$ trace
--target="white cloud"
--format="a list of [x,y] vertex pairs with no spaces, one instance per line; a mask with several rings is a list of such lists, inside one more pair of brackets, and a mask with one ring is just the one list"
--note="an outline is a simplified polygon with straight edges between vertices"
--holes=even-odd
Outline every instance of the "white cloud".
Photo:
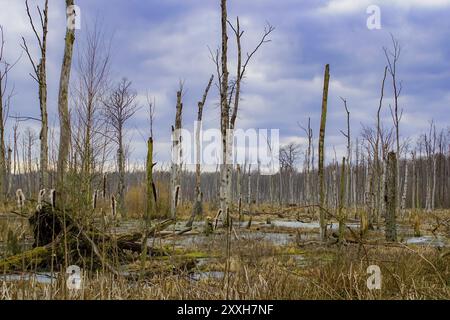
[[376,5],[390,7],[395,7],[401,9],[421,8],[436,9],[450,6],[450,0],[357,0],[359,1],[351,0],[330,0],[326,5],[319,8],[317,12],[323,14],[347,14],[354,13],[360,11],[364,13],[367,7],[371,5]]

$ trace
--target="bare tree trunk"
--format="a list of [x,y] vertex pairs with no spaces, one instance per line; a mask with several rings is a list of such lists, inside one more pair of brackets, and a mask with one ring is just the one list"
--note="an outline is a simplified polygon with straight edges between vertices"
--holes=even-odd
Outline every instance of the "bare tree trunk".
[[203,110],[210,87],[214,78],[213,74],[210,78],[204,93],[202,100],[198,102],[197,124],[196,129],[195,135],[196,153],[196,179],[195,196],[193,210],[191,217],[186,226],[191,227],[193,223],[195,216],[203,215],[202,201],[203,195],[201,189],[201,142],[200,135],[201,131]]
[[344,237],[345,225],[346,215],[344,211],[345,188],[346,174],[345,176],[346,167],[345,169],[346,161],[345,156],[342,161],[341,170],[340,182],[339,201],[339,210],[338,214],[339,222],[339,243],[343,243]]
[[27,148],[27,159],[28,175],[27,179],[28,185],[28,196],[31,197],[33,189],[32,184],[32,152],[33,138],[33,134],[31,130],[28,130],[27,133],[28,133]]
[[154,210],[156,200],[154,196],[153,177],[153,169],[154,165],[153,160],[153,137],[149,137],[147,144],[147,150],[146,173],[147,197],[146,209],[146,213],[145,220],[148,226],[150,225],[151,217]]
[[258,163],[256,181],[255,199],[255,203],[257,208],[260,202],[260,167],[260,162],[258,159]]
[[228,207],[229,203],[228,194],[229,173],[228,168],[228,146],[229,142],[228,139],[229,117],[228,88],[229,88],[228,55],[228,44],[227,21],[227,0],[221,0],[221,23],[222,41],[221,64],[220,94],[221,106],[221,123],[222,145],[222,161],[220,169],[221,178],[220,187],[220,206],[224,219],[226,225],[228,217],[224,217],[228,211]]
[[7,174],[8,178],[7,191],[7,197],[9,198],[11,192],[12,186],[12,174],[11,170],[12,162],[12,150],[8,145],[8,149],[7,168]]
[[125,153],[123,143],[123,135],[120,131],[119,136],[119,144],[117,152],[117,156],[119,177],[118,191],[119,195],[119,207],[120,215],[125,218],[126,217],[125,198]]
[[248,170],[247,187],[247,202],[250,208],[250,206],[252,201],[251,196],[252,192],[251,191],[251,179],[252,175],[251,170],[251,164],[249,164]]
[[279,171],[279,188],[278,192],[279,198],[279,203],[280,209],[283,205],[283,199],[282,195],[283,189],[282,174],[283,170],[281,168]]
[[237,174],[236,185],[238,200],[238,219],[239,225],[240,225],[242,217],[242,180],[241,167],[238,163],[237,168]]
[[[350,168],[351,150],[351,140],[350,119],[350,113],[347,106],[347,100],[341,97],[341,98],[344,103],[344,107],[346,112],[347,118],[347,132],[345,133],[341,131],[346,139],[347,141],[347,167]],[[346,193],[347,196],[346,203],[348,207],[350,203],[350,190],[351,182],[350,184],[351,174],[351,170],[347,170],[346,185],[347,188]]]
[[[397,65],[401,52],[401,47],[398,41],[391,34],[393,47],[393,51],[389,52],[385,47],[384,49],[386,58],[388,65],[388,70],[391,76],[392,80],[393,91],[394,97],[394,106],[393,111],[391,108],[391,114],[395,130],[396,146],[397,173],[401,170],[400,169],[400,162],[401,158],[400,147],[400,131],[399,129],[402,111],[403,110],[399,110],[399,99],[402,89],[401,83],[398,83],[397,72]],[[397,191],[398,195],[401,191],[400,180],[400,175],[398,174],[397,175],[397,188],[400,188]],[[400,200],[397,196],[398,203]],[[397,207],[400,205],[397,203]]]
[[305,200],[306,204],[310,204],[312,202],[311,199],[311,192],[312,194],[311,185],[311,179],[310,175],[311,167],[312,145],[313,133],[312,134],[311,124],[311,120],[312,119],[308,118],[308,126],[306,130],[304,131],[307,133],[308,145],[307,150],[306,159],[305,190],[306,188],[305,196]]
[[289,190],[289,204],[292,205],[294,204],[294,187],[293,176],[293,172],[292,168],[290,169],[289,170],[288,176]]
[[177,206],[179,202],[180,193],[181,173],[181,160],[182,156],[181,143],[182,113],[182,88],[177,92],[176,116],[175,121],[175,125],[172,129],[172,135],[173,139],[172,144],[172,154],[171,179],[171,218],[174,219],[176,218],[176,212]]
[[[67,165],[71,135],[70,116],[68,106],[68,93],[72,60],[73,51],[73,47],[75,39],[75,30],[67,25],[66,30],[65,45],[63,61],[61,70],[58,103],[58,108],[60,127],[60,134],[57,169],[57,188],[61,195],[64,201],[66,194],[64,190],[64,177]],[[66,8],[68,11],[70,7],[74,5],[74,0],[66,0]],[[61,203],[65,203],[62,200]]]
[[411,206],[414,211],[416,208],[416,191],[417,181],[416,162],[416,154],[414,150],[411,154],[412,154],[412,182],[411,191],[412,189],[411,196]]
[[27,0],[26,2],[26,8],[30,24],[34,32],[39,45],[40,53],[41,54],[39,64],[36,66],[27,45],[25,38],[22,38],[23,42],[22,46],[27,54],[34,70],[35,76],[32,77],[38,82],[39,88],[39,99],[41,119],[41,129],[39,137],[40,141],[39,185],[39,189],[45,189],[48,185],[48,125],[47,102],[47,90],[46,67],[47,38],[48,28],[48,0],[45,1],[44,9],[42,13],[38,7],[38,12],[41,18],[40,22],[40,26],[42,30],[42,35],[40,36],[37,32],[35,24],[33,20]]
[[405,163],[404,178],[403,189],[401,201],[401,216],[404,217],[404,215],[406,207],[406,201],[408,186],[408,163],[405,159]]
[[386,240],[392,242],[397,242],[396,222],[397,202],[397,195],[398,191],[397,184],[397,161],[395,152],[390,152],[388,155],[387,173],[386,190],[385,198],[386,200],[386,212],[385,216],[386,222],[386,230],[385,232]]
[[377,201],[376,210],[376,224],[378,230],[379,226],[380,214],[381,214],[384,201],[384,194],[382,190],[384,190],[384,181],[382,181],[382,174],[383,169],[380,163],[380,152],[381,128],[381,112],[383,104],[385,85],[387,75],[388,67],[386,66],[384,70],[384,74],[382,82],[379,104],[377,112],[377,129],[376,138],[374,150],[374,156],[376,175],[375,179],[376,197],[376,203]]
[[353,193],[354,209],[354,217],[356,220],[357,216],[357,207],[359,203],[358,195],[357,191],[359,186],[358,187],[359,177],[360,179],[359,171],[359,167],[360,163],[359,158],[360,160],[359,147],[359,142],[357,137],[356,142],[355,158],[354,179]]
[[435,208],[436,182],[436,176],[437,166],[436,164],[437,160],[437,156],[434,151],[433,154],[433,159],[432,178],[431,197],[431,204],[430,206],[432,212]]
[[318,170],[319,182],[319,195],[321,208],[320,209],[320,233],[322,241],[327,241],[327,236],[326,232],[327,227],[325,205],[326,205],[325,194],[324,167],[324,146],[325,140],[326,118],[327,112],[328,92],[330,75],[329,72],[329,65],[327,64],[325,68],[324,83],[323,94],[322,107],[321,122],[320,126],[319,149],[319,166]]

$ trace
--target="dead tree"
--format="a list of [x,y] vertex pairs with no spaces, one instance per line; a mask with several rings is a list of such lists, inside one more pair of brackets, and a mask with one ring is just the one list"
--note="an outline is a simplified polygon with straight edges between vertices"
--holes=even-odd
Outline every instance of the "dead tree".
[[[231,161],[232,143],[231,139],[238,113],[241,89],[241,82],[245,75],[248,65],[252,58],[262,45],[270,41],[266,39],[274,29],[271,25],[267,27],[261,40],[253,51],[247,54],[247,58],[243,61],[242,56],[242,44],[241,40],[244,33],[240,28],[239,19],[237,17],[237,25],[233,26],[228,20],[227,5],[227,0],[221,0],[221,36],[222,40],[221,53],[217,50],[216,54],[211,56],[216,65],[220,93],[220,117],[222,141],[222,160],[220,168],[220,175],[221,179],[220,186],[220,206],[223,213],[227,213],[231,203],[231,178],[232,170]],[[229,81],[228,58],[228,36],[227,23],[232,28],[236,36],[237,48],[237,67],[236,78],[230,87]],[[230,109],[233,104],[233,110]]]
[[339,223],[339,243],[343,243],[344,237],[345,225],[346,215],[344,211],[345,192],[346,190],[345,186],[346,180],[346,173],[345,175],[346,167],[346,161],[345,156],[342,161],[341,168],[339,195],[339,209],[338,213]]
[[14,176],[18,175],[18,182],[20,186],[22,184],[20,159],[19,154],[18,142],[19,140],[20,134],[18,128],[19,130],[19,124],[17,120],[13,128],[13,137],[14,141],[13,150],[13,174]]
[[305,179],[304,186],[304,199],[305,204],[311,204],[312,202],[311,196],[312,192],[312,183],[310,175],[311,169],[312,157],[313,151],[312,153],[313,132],[311,126],[311,120],[312,119],[308,118],[308,126],[305,128],[299,124],[300,128],[305,132],[308,142],[307,149],[305,155],[304,168],[305,166],[304,175]]
[[[347,104],[347,99],[340,97],[343,102],[346,113],[347,127],[347,131],[343,133],[342,129],[341,132],[346,139],[347,141],[347,154],[346,159],[347,163],[347,167],[350,168],[351,164],[351,139],[350,118],[350,113]],[[351,170],[347,170],[346,183],[347,188],[346,193],[347,196],[346,201],[347,206],[349,206],[350,202],[350,196],[351,174]]]
[[118,189],[120,214],[126,217],[125,198],[125,148],[124,141],[125,133],[124,131],[126,123],[136,112],[139,108],[135,100],[137,93],[132,90],[132,82],[124,78],[113,88],[113,89],[104,101],[102,101],[104,117],[112,131],[111,138],[113,142],[117,145],[117,164],[119,175],[119,180]]
[[76,67],[77,75],[77,79],[76,83],[73,87],[73,97],[76,114],[79,124],[78,129],[79,134],[73,139],[74,150],[80,159],[80,189],[83,203],[87,205],[92,197],[92,182],[96,168],[96,160],[100,157],[103,150],[105,126],[104,120],[100,115],[102,106],[101,102],[105,97],[109,73],[110,58],[109,45],[102,39],[104,36],[100,27],[96,23],[93,28],[85,28],[83,34],[85,35],[79,45],[78,57]]
[[326,119],[327,113],[328,93],[330,76],[328,63],[325,68],[322,107],[320,128],[319,145],[319,166],[318,170],[319,184],[319,199],[321,208],[320,209],[320,233],[322,241],[327,241],[327,220],[325,207],[326,203],[325,194],[324,166],[324,147],[325,139]]
[[427,158],[426,161],[427,164],[426,169],[426,182],[425,203],[425,207],[427,212],[431,212],[434,208],[434,198],[436,174],[436,130],[435,125],[433,120],[430,125],[429,133],[423,136],[424,144]]
[[5,186],[7,170],[6,148],[5,143],[5,130],[6,122],[9,116],[9,112],[11,99],[14,94],[14,88],[9,89],[9,74],[11,70],[19,60],[11,64],[5,60],[5,40],[4,35],[3,26],[0,25],[0,199],[3,199],[6,190]]
[[155,107],[155,103],[152,103],[147,94],[147,102],[149,115],[149,119],[150,135],[147,142],[147,149],[146,172],[146,186],[147,190],[146,213],[145,221],[150,221],[151,217],[156,205],[156,196],[154,183],[153,178],[153,167],[156,165],[153,161],[153,149],[154,141],[153,130],[153,126]]
[[8,152],[6,169],[7,175],[7,187],[6,196],[9,198],[12,186],[12,154],[13,150],[11,148],[9,144],[7,150]]
[[241,165],[239,164],[237,164],[237,175],[236,184],[238,208],[238,219],[239,227],[241,222],[242,216],[242,180]]
[[228,147],[227,134],[229,123],[229,105],[228,98],[229,82],[228,59],[228,43],[227,20],[227,0],[221,0],[221,35],[222,39],[220,68],[219,65],[219,60],[217,55],[216,63],[218,67],[218,78],[220,90],[221,136],[222,154],[222,159],[220,167],[220,209],[222,213],[227,212],[229,201],[227,198],[228,180],[229,180],[227,167]]
[[381,213],[383,210],[383,199],[384,195],[383,193],[384,187],[384,183],[383,179],[384,175],[384,165],[381,164],[385,161],[380,162],[380,145],[382,136],[381,119],[381,112],[383,104],[385,84],[386,79],[387,75],[388,67],[386,66],[384,70],[384,74],[381,87],[380,99],[377,111],[377,118],[376,131],[377,129],[374,151],[375,170],[376,172],[375,178],[376,194],[376,224],[379,228],[379,220]]
[[207,96],[213,81],[215,75],[211,75],[201,101],[198,102],[197,124],[196,129],[195,135],[196,157],[196,177],[195,196],[193,210],[191,217],[186,226],[187,227],[191,227],[195,216],[202,215],[203,211],[202,206],[202,198],[203,196],[201,188],[201,145],[200,138],[203,109],[206,102]]
[[48,15],[48,0],[45,0],[44,8],[42,11],[38,5],[37,10],[40,17],[40,28],[41,34],[39,34],[36,24],[33,19],[29,7],[28,0],[25,0],[26,9],[30,24],[32,28],[38,44],[40,53],[39,63],[37,65],[34,60],[29,49],[25,38],[21,37],[23,42],[22,46],[28,57],[35,73],[30,76],[38,83],[39,91],[40,117],[41,129],[39,137],[40,141],[39,182],[39,190],[48,187],[48,124],[47,101],[47,70],[46,66],[47,52]]
[[387,241],[396,242],[397,240],[396,224],[397,202],[398,189],[397,186],[397,162],[396,155],[393,151],[388,154],[387,169],[387,175],[385,192],[386,211],[385,215],[386,227],[385,235]]
[[153,126],[155,107],[155,103],[151,102],[149,97],[147,93],[147,102],[149,115],[149,119],[150,135],[147,142],[146,176],[146,205],[144,217],[144,227],[142,239],[141,244],[142,251],[141,256],[141,267],[143,271],[145,268],[145,264],[147,256],[147,240],[149,236],[149,232],[151,225],[152,214],[153,214],[156,207],[156,191],[155,186],[153,180],[153,167],[156,165],[153,161]]
[[301,153],[299,144],[289,143],[289,144],[280,148],[280,155],[279,157],[281,170],[288,174],[289,196],[289,200],[290,204],[294,204],[294,185],[293,176],[295,173],[295,167]]
[[175,124],[172,128],[172,152],[171,175],[171,188],[170,192],[171,196],[170,213],[172,219],[175,219],[176,215],[177,206],[179,202],[180,193],[181,189],[181,185],[182,151],[181,143],[182,135],[181,137],[182,121],[182,111],[183,107],[182,98],[183,91],[182,84],[180,84],[180,88],[177,92],[176,113],[175,120]]
[[[399,172],[400,154],[400,122],[402,117],[403,111],[402,109],[399,109],[399,99],[402,89],[402,82],[398,83],[397,71],[397,67],[398,61],[400,57],[401,51],[401,47],[398,40],[391,34],[393,50],[389,51],[387,48],[383,48],[387,62],[388,66],[388,71],[392,79],[392,83],[394,99],[394,107],[390,106],[391,114],[392,118],[395,129],[397,162],[397,172]],[[400,194],[400,177],[398,174],[397,179],[398,179],[397,184]],[[401,199],[397,199],[398,202]]]
[[[75,29],[67,24],[66,29],[65,44],[63,60],[60,77],[58,101],[58,109],[60,129],[60,133],[57,170],[57,188],[64,198],[66,194],[65,190],[64,177],[68,162],[69,151],[71,138],[71,130],[70,117],[68,105],[68,93],[72,61],[73,49],[75,38]],[[68,16],[75,15],[75,12],[68,12],[74,4],[74,0],[66,0],[66,11]]]
[[408,168],[409,161],[406,160],[406,155],[408,152],[408,146],[406,145],[404,146],[405,152],[404,171],[403,189],[401,195],[400,205],[400,209],[401,217],[403,218],[405,213],[406,207],[406,200],[408,188],[408,177],[409,171],[408,173],[409,166]]

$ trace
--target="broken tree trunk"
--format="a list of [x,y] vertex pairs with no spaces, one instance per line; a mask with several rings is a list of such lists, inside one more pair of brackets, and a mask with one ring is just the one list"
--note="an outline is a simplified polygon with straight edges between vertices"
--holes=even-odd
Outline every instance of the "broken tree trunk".
[[[62,210],[53,207],[46,203],[30,217],[29,221],[35,240],[32,249],[0,261],[0,272],[35,270],[48,270],[52,266],[77,265],[90,267],[94,269],[103,268],[118,276],[118,270],[112,261],[116,261],[126,263],[128,258],[127,252],[141,253],[143,248],[142,244],[143,232],[136,232],[117,236],[113,234],[102,232],[93,225],[86,226],[79,222],[68,209]],[[169,219],[155,225],[147,230],[146,236],[154,236],[157,232],[166,228],[175,221]],[[150,255],[161,254],[155,248],[145,247]]]
[[171,204],[170,211],[172,220],[176,218],[176,209],[179,202],[180,190],[180,178],[182,152],[181,147],[181,139],[182,117],[182,87],[177,93],[177,97],[176,112],[175,125],[172,129],[172,155],[171,178]]
[[386,241],[397,242],[396,225],[397,197],[398,190],[397,187],[397,160],[395,152],[390,152],[388,155],[387,172],[385,192],[386,211],[385,216],[386,225],[386,229],[385,233]]
[[319,169],[318,167],[319,185],[320,211],[320,233],[322,241],[326,241],[327,237],[326,230],[327,226],[326,219],[326,211],[324,210],[326,202],[325,197],[324,167],[324,143],[325,139],[326,117],[327,113],[328,91],[330,75],[329,72],[329,65],[327,64],[325,68],[324,83],[323,94],[322,107],[321,122],[320,126],[319,149]]
[[339,222],[339,243],[343,243],[344,237],[345,225],[346,215],[344,211],[344,207],[346,184],[346,171],[345,164],[346,166],[346,161],[345,156],[342,161],[341,170],[340,182],[339,201],[339,210],[338,214]]
[[202,203],[202,199],[203,195],[201,189],[201,145],[200,136],[202,127],[201,125],[202,121],[203,109],[208,93],[215,75],[212,75],[205,90],[202,100],[198,102],[198,109],[196,129],[195,135],[196,157],[196,177],[195,198],[194,202],[193,211],[190,219],[186,225],[186,227],[191,227],[193,223],[195,216],[200,216],[203,212]]

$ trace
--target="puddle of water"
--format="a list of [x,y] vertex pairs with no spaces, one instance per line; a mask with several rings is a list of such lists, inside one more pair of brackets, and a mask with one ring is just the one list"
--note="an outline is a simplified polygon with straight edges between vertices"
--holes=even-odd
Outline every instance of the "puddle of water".
[[[215,235],[214,234],[209,236],[201,235],[195,235],[183,236],[178,238],[172,239],[160,239],[148,238],[148,244],[152,245],[154,240],[156,246],[161,245],[174,245],[178,247],[190,247],[204,244],[209,242],[210,243],[217,239],[214,238],[219,236],[219,240],[224,236],[219,234]],[[295,235],[287,233],[253,231],[251,232],[243,232],[239,234],[239,240],[249,240],[266,241],[278,246],[282,246],[292,244],[295,240]]]
[[[320,224],[318,221],[312,222],[289,221],[284,220],[275,220],[270,224],[276,227],[282,227],[289,228],[302,229],[300,228],[307,229],[318,229],[320,228]],[[352,228],[359,228],[359,223],[357,223],[351,222],[353,223],[346,223],[346,226]],[[333,222],[332,224],[327,227],[333,229],[338,229],[339,225],[338,223]]]
[[273,225],[276,227],[295,228],[315,229],[320,227],[319,222],[308,222],[308,223],[296,221],[295,221],[294,221],[274,220],[276,221],[272,221],[271,225]]
[[36,281],[37,283],[48,284],[52,284],[50,283],[57,281],[55,274],[51,275],[51,273],[40,273],[38,274],[12,274],[0,275],[0,281],[10,282],[19,281]]
[[415,237],[407,239],[406,242],[407,244],[418,245],[422,245],[436,247],[444,247],[449,246],[448,242],[445,238],[441,237],[436,238],[432,236],[422,236],[420,237]]

